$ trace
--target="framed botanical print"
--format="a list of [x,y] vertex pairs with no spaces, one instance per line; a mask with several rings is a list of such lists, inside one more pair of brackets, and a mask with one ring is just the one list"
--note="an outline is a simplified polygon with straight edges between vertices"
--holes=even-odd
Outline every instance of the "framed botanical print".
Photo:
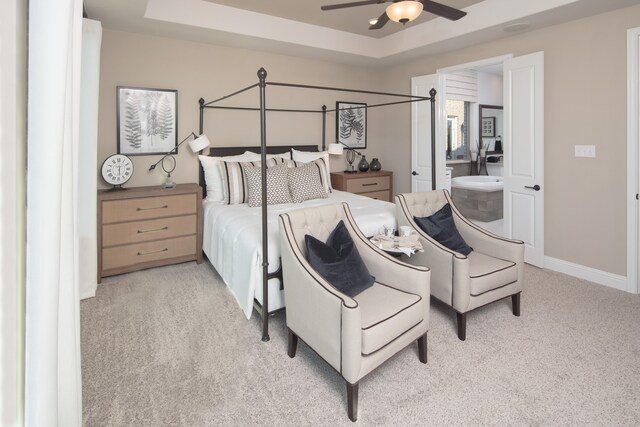
[[177,90],[153,89],[118,86],[116,103],[117,113],[117,137],[118,153],[128,155],[144,155],[165,154],[173,150],[177,153]]
[[350,148],[366,148],[367,144],[366,138],[367,128],[367,104],[362,103],[346,102],[337,101],[336,104],[336,139],[340,141]]

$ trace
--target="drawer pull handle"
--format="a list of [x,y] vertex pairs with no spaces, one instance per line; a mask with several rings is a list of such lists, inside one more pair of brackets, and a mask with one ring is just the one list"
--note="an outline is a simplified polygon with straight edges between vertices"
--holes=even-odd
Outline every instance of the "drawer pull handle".
[[374,186],[378,185],[377,181],[376,183],[368,183],[362,184],[363,188],[365,186]]
[[168,226],[165,226],[165,227],[153,229],[141,230],[137,230],[137,233],[140,234],[151,232],[161,231],[168,230]]
[[138,207],[137,210],[138,211],[154,210],[159,209],[163,209],[168,208],[168,205],[162,205],[164,206],[154,207],[142,208]]
[[164,249],[154,251],[144,252],[138,252],[137,255],[140,256],[148,255],[157,253],[166,252],[168,251],[168,248],[164,248]]

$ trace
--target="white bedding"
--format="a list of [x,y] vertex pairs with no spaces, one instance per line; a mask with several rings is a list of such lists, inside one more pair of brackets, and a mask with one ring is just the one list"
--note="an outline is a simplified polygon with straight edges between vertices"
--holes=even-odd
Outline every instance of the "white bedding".
[[[203,203],[204,208],[203,249],[210,261],[232,292],[247,318],[251,316],[254,298],[262,304],[262,248],[261,207],[250,208],[247,204],[231,205],[223,205],[219,202],[205,201]],[[384,224],[396,228],[395,204],[340,191],[334,190],[327,199],[316,199],[297,204],[268,205],[268,209],[269,265],[268,271],[272,273],[278,270],[280,253],[279,240],[278,215],[287,211],[339,202],[347,202],[358,226],[366,236],[375,235]],[[269,312],[284,307],[284,295],[278,279],[271,279],[269,283]]]

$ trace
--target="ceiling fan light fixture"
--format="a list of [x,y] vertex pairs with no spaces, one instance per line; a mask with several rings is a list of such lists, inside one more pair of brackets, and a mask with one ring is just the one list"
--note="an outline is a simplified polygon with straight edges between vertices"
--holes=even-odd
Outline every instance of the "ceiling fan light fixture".
[[421,13],[423,9],[422,3],[418,1],[408,0],[391,3],[386,9],[386,13],[390,20],[404,24],[417,18]]
[[378,18],[373,18],[368,21],[368,22],[370,25],[374,25],[378,23]]

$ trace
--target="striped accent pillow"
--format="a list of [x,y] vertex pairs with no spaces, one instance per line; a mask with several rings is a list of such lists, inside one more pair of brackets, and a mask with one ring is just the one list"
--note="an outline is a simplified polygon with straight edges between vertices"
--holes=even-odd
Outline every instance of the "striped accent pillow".
[[[224,196],[222,201],[226,204],[240,204],[247,203],[248,199],[248,188],[245,169],[248,166],[260,168],[262,162],[258,161],[251,162],[220,162]],[[279,164],[283,164],[286,160],[282,158],[271,158],[266,161],[267,168],[273,167]]]
[[[266,173],[267,201],[267,205],[291,203],[292,201],[288,185],[288,177],[290,168],[285,164],[281,164],[267,168]],[[244,169],[246,173],[248,188],[248,203],[250,207],[255,207],[262,206],[261,167],[247,165]]]
[[328,172],[329,166],[324,158],[319,158],[315,160],[307,163],[298,161],[291,161],[287,164],[292,165],[297,168],[308,165],[314,165],[313,169],[318,176],[323,187],[326,193],[331,193],[332,191],[330,180],[330,176]]

